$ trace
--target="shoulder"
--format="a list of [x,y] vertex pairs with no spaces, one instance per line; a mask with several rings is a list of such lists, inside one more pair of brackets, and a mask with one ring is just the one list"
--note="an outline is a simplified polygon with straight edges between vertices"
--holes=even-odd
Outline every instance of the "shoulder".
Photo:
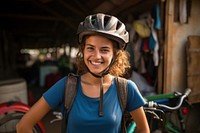
[[61,103],[64,96],[63,97],[64,92],[63,94],[65,82],[66,81],[66,77],[65,77],[63,78],[58,81],[51,87],[45,92],[43,93],[43,97],[48,104],[52,109],[54,109]]
[[140,95],[140,91],[137,85],[134,81],[130,80],[127,80],[127,86],[128,92],[129,92],[133,94],[133,93],[136,94],[134,93],[139,93]]
[[62,78],[55,83],[52,87],[63,87],[65,85],[67,78],[67,76],[66,76]]
[[128,88],[136,88],[137,90],[137,84],[136,86],[135,82],[132,81],[132,80],[121,77],[115,77],[116,82],[119,82],[127,85]]
[[[135,82],[132,81],[132,80],[121,77],[116,77],[114,78],[115,80],[115,84],[119,87],[121,87],[125,85],[126,85],[129,90],[129,88],[134,89],[132,88],[137,89],[138,89],[137,84],[136,86]],[[118,85],[119,85],[120,86],[118,86]]]
[[127,79],[127,84],[130,89],[130,87],[133,88],[138,89],[137,85],[136,84],[136,83],[129,79]]
[[127,87],[128,85],[128,99],[127,108],[129,112],[134,110],[144,105],[145,103],[145,101],[138,88],[136,84],[131,80],[127,80],[128,82]]

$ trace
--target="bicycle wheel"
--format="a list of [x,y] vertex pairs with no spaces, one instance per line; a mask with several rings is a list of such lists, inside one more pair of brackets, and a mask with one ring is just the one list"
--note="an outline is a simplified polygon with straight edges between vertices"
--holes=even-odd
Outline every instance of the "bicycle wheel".
[[[23,117],[24,113],[14,112],[16,113],[11,113],[6,115],[1,119],[0,120],[0,133],[16,133],[16,125],[22,117]],[[36,124],[33,128],[33,133],[42,133],[42,131],[38,125]]]

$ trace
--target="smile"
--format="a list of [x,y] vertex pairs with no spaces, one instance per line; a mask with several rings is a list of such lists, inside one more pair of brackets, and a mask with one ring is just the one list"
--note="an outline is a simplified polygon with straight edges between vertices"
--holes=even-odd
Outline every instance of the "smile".
[[99,62],[91,61],[89,62],[93,65],[100,65],[104,62]]

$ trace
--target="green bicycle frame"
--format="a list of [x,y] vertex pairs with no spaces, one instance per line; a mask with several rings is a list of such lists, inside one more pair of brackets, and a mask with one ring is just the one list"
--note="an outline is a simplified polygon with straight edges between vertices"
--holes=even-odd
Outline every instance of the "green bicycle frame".
[[[158,103],[167,102],[169,102],[170,99],[173,99],[177,97],[173,94],[175,93],[168,93],[166,94],[160,94],[151,96],[147,96],[145,97],[146,101],[154,101]],[[181,133],[181,132],[170,120],[166,120],[164,124],[164,128],[168,131],[174,133]],[[129,125],[131,126],[127,127],[127,133],[134,133],[136,129],[136,123],[134,121]]]

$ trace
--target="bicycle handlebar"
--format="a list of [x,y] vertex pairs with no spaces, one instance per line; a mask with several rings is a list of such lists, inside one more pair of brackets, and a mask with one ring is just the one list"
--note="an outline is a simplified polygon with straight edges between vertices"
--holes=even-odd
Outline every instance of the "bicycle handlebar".
[[156,108],[165,109],[171,111],[176,110],[180,108],[185,98],[188,97],[189,93],[190,95],[191,89],[187,88],[189,89],[186,89],[185,93],[183,93],[180,97],[179,101],[177,105],[173,107],[166,105],[157,103],[153,101],[150,101],[146,103],[144,107],[151,108]]

